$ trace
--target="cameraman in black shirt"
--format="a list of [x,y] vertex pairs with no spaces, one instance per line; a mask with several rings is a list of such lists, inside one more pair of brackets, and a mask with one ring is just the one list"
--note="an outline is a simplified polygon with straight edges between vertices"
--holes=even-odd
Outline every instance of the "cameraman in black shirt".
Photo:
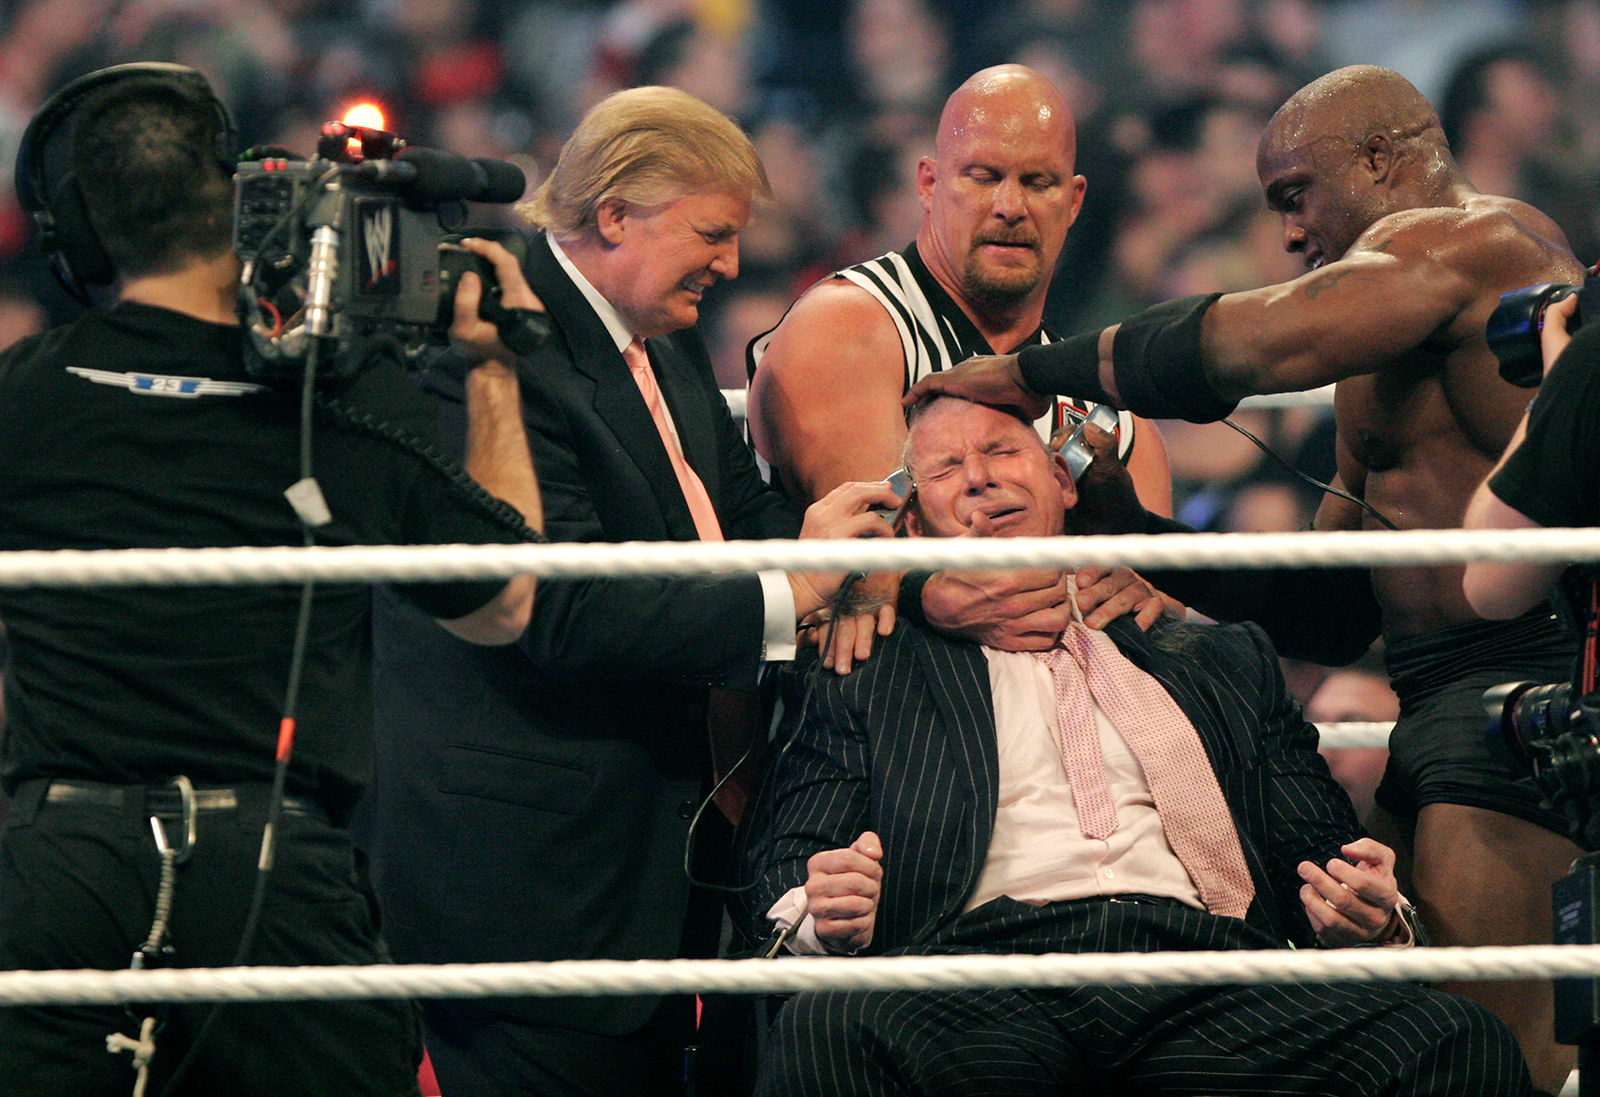
[[[302,590],[292,585],[44,587],[0,590],[14,664],[1,776],[14,804],[0,840],[0,969],[141,967],[382,963],[375,904],[344,826],[370,772],[369,589],[361,583],[315,586],[294,713],[285,712]],[[239,267],[231,250],[232,196],[227,115],[198,74],[179,66],[135,65],[89,74],[43,106],[23,142],[18,189],[70,283],[118,281],[118,301],[0,355],[0,550],[300,545],[303,527],[283,492],[301,478],[299,401],[247,374],[234,306]],[[333,518],[315,531],[323,545],[517,542],[536,537],[543,519],[521,420],[516,361],[477,314],[478,280],[464,276],[452,333],[469,371],[467,470],[432,455],[432,409],[397,365],[380,361],[320,390],[310,429],[317,481]],[[107,1035],[154,1039],[150,1094],[416,1094],[420,1041],[409,1001],[0,1009],[0,1061],[8,1087],[21,1094],[128,1094],[136,1080],[127,1054],[107,1054]],[[534,591],[529,576],[506,581],[411,584],[403,593],[454,633],[481,643],[510,643],[527,625]],[[284,717],[299,725],[275,833],[275,858],[253,932],[246,932]],[[508,305],[540,309],[508,253],[474,243],[495,265]],[[169,918],[156,902],[165,869],[174,886]]]
[[[1501,459],[1475,493],[1468,506],[1463,526],[1469,529],[1529,529],[1600,526],[1600,324],[1590,324],[1569,335],[1568,327],[1578,308],[1577,294],[1549,304],[1539,336],[1547,371],[1535,397]],[[1491,618],[1513,618],[1542,600],[1564,569],[1564,564],[1526,561],[1471,561],[1465,569],[1464,593],[1476,612]]]

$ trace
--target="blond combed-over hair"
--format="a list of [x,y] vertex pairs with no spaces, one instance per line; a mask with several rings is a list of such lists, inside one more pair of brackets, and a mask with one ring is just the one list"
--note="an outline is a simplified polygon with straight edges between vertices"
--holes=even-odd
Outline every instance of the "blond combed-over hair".
[[733,120],[689,93],[671,87],[645,86],[614,92],[588,112],[564,146],[555,167],[530,200],[516,207],[529,222],[558,236],[575,236],[596,227],[600,204],[613,198],[644,207],[653,207],[697,191],[720,191],[754,199],[770,197],[769,180],[749,138]]

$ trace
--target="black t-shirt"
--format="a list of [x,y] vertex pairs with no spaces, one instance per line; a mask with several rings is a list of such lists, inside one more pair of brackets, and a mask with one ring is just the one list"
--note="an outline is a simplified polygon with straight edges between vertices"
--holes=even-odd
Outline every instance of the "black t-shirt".
[[1544,527],[1582,527],[1600,524],[1600,323],[1591,323],[1580,329],[1542,383],[1532,406],[1526,439],[1489,482],[1494,495]]
[[[243,371],[240,330],[148,306],[124,303],[13,347],[0,360],[0,550],[298,545],[302,533],[283,491],[299,479],[299,395],[266,389]],[[181,772],[201,785],[270,779],[299,602],[299,585],[0,589],[0,610],[13,650],[2,770],[7,789],[33,777],[71,777],[121,783],[162,782]],[[508,543],[523,539],[525,528],[514,511],[477,489],[456,466],[430,459],[424,451],[433,434],[431,405],[397,366],[380,363],[325,396],[313,427],[313,469],[334,518],[316,533],[318,544]],[[291,789],[320,797],[335,812],[347,808],[370,772],[370,588],[359,583],[318,585],[300,694]],[[501,582],[409,585],[406,595],[435,617],[456,618],[483,605]]]

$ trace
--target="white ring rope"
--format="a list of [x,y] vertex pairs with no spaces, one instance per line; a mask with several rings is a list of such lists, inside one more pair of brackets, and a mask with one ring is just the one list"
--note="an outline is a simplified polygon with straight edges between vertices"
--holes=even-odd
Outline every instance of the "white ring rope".
[[1239,402],[1238,410],[1255,410],[1306,407],[1332,407],[1334,398],[1335,385],[1327,385],[1320,388],[1298,391],[1260,394],[1246,397]]
[[868,989],[925,990],[1002,986],[1177,985],[1413,980],[1490,980],[1600,976],[1600,945],[1566,946],[1540,945],[1466,948],[1293,950],[984,956],[730,960],[571,961],[486,964],[146,970],[0,973],[0,1006],[51,1004],[110,1004],[167,1001],[244,1001],[423,997],[427,998],[589,996],[679,993],[788,993],[811,990]]
[[1319,732],[1319,747],[1333,749],[1344,748],[1387,747],[1390,732],[1393,727],[1393,722],[1352,722],[1319,723],[1315,725]]
[[[1255,395],[1244,398],[1239,404],[1239,410],[1251,410],[1303,407],[1331,407],[1333,402],[1334,386],[1330,385],[1312,390]],[[734,420],[742,421],[746,418],[748,406],[748,390],[743,388],[719,390]]]
[[[564,961],[555,963],[0,973],[0,1005],[408,997],[551,996],[665,993],[779,993],[815,989],[942,989],[984,986],[1545,978],[1600,976],[1600,946],[1524,946],[1453,949],[1375,950],[813,959],[801,961]],[[529,573],[543,577],[677,575],[758,570],[1112,564],[1140,567],[1215,567],[1332,564],[1432,564],[1487,559],[1558,562],[1600,559],[1600,529],[1503,532],[1434,531],[1048,538],[572,544],[536,546],[458,546],[79,551],[0,553],[0,586],[244,584],[301,580],[350,581],[484,578]],[[1323,724],[1324,746],[1384,745],[1390,724]]]
[[542,545],[290,547],[0,552],[0,586],[165,585],[237,584],[292,581],[439,580],[502,577],[525,573],[542,577],[676,575],[782,570],[896,570],[908,568],[1122,565],[1138,568],[1200,568],[1338,565],[1388,566],[1457,563],[1472,560],[1563,562],[1600,560],[1600,528],[1517,531],[1423,530],[1224,534],[1089,536],[1042,538],[884,538],[790,541],[567,543]]

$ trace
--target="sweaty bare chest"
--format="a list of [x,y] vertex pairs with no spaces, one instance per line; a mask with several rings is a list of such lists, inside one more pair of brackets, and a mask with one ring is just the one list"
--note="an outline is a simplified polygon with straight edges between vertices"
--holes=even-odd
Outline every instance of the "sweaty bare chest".
[[1453,417],[1442,388],[1439,372],[1431,368],[1396,369],[1340,381],[1336,404],[1339,433],[1357,461],[1371,473],[1389,472],[1417,456],[1417,450],[1442,431],[1453,432]]

